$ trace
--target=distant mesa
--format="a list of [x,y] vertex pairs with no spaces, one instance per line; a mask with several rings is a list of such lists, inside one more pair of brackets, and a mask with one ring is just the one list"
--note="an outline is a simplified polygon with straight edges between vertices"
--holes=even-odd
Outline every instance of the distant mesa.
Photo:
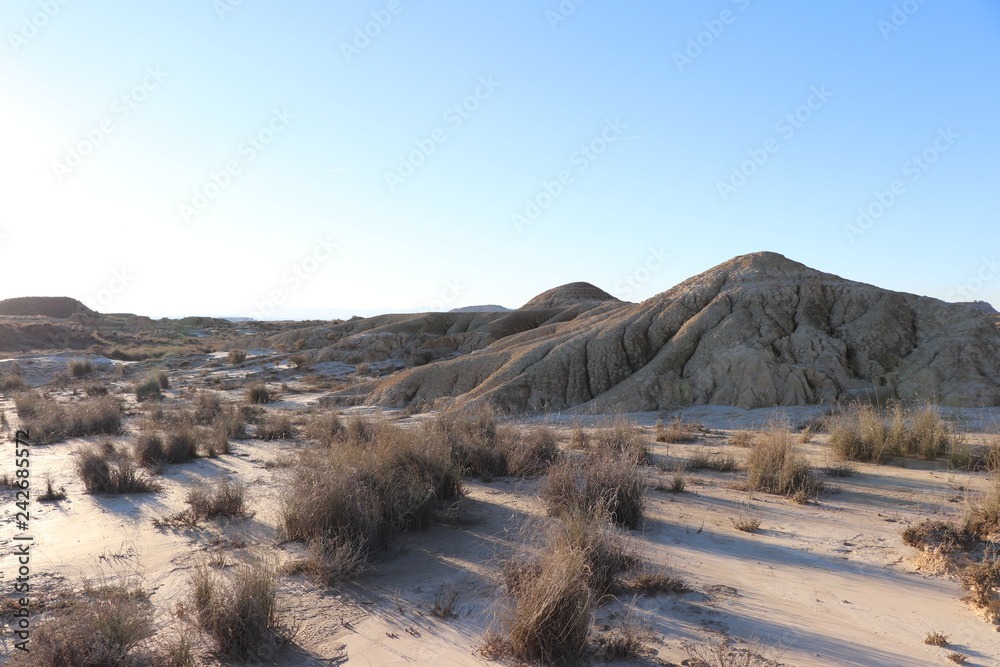
[[27,317],[36,316],[62,319],[66,319],[78,314],[85,315],[89,317],[96,317],[100,315],[76,299],[66,297],[16,297],[0,301],[0,316],[16,316]]
[[512,309],[503,306],[492,304],[488,304],[486,305],[481,305],[469,306],[451,309],[449,312],[456,313],[479,312],[510,312]]
[[523,305],[519,310],[529,310],[543,308],[553,308],[577,305],[582,303],[610,301],[619,301],[618,299],[597,287],[587,282],[573,282],[548,290],[536,296]]

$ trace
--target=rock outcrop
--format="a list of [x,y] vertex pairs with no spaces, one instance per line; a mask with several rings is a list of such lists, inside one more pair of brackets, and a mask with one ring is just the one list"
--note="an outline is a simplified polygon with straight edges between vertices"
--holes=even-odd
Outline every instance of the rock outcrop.
[[[638,304],[623,303],[592,285],[576,283],[545,292],[512,313],[401,315],[396,322],[359,321],[353,327],[375,329],[381,334],[425,335],[440,340],[450,335],[449,349],[461,355],[404,371],[373,385],[364,400],[402,408],[448,396],[458,405],[485,402],[516,410],[647,411],[687,404],[725,404],[747,408],[829,402],[872,394],[907,399],[926,398],[948,406],[1000,405],[1000,334],[989,318],[971,308],[926,297],[889,291],[817,271],[774,253],[763,252],[737,257]],[[343,332],[342,344],[359,333]]]
[[84,315],[88,317],[99,317],[98,313],[89,308],[79,301],[69,297],[16,297],[0,301],[0,316],[34,316],[65,319],[77,314]]

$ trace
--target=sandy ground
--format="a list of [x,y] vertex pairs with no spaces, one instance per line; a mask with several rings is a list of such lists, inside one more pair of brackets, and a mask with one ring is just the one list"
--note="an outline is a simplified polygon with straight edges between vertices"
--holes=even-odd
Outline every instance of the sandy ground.
[[[645,521],[630,537],[649,564],[667,564],[692,585],[692,593],[631,598],[626,592],[599,609],[594,630],[598,637],[632,607],[649,626],[648,656],[631,664],[679,664],[687,655],[681,644],[726,635],[779,648],[782,664],[804,666],[913,666],[945,663],[946,653],[957,650],[969,656],[967,665],[1000,665],[1000,635],[962,603],[957,581],[918,573],[911,564],[916,552],[901,542],[902,528],[925,518],[950,518],[960,513],[965,495],[985,487],[986,475],[952,472],[942,462],[910,462],[907,467],[858,465],[855,476],[828,480],[828,489],[816,501],[802,506],[784,498],[740,491],[738,473],[688,472],[686,490],[676,495],[654,489],[657,481],[671,476],[654,465],[646,469],[650,484]],[[266,665],[464,665],[491,664],[475,653],[497,605],[499,562],[518,544],[520,527],[528,520],[545,520],[533,480],[500,479],[487,483],[468,479],[467,494],[428,530],[405,534],[364,576],[350,583],[325,588],[301,576],[283,576],[280,594],[286,620],[298,630],[294,641]],[[232,565],[253,554],[273,556],[283,562],[296,558],[302,547],[276,542],[275,528],[284,468],[272,464],[290,459],[302,442],[236,441],[231,455],[165,467],[161,492],[114,497],[88,496],[73,472],[73,452],[83,440],[34,447],[31,476],[36,485],[48,475],[69,494],[62,502],[33,504],[30,532],[34,537],[33,581],[40,589],[94,575],[139,574],[153,592],[162,625],[186,626],[174,617],[187,599],[189,577],[196,564],[212,559]],[[683,418],[703,423],[711,432],[692,445],[652,444],[653,460],[664,468],[700,449],[732,452],[742,459],[746,451],[725,443],[731,430],[769,423],[778,417],[799,425],[824,410],[815,407],[775,411],[703,407],[684,410]],[[252,518],[203,523],[199,528],[156,528],[152,520],[183,509],[187,489],[229,477],[249,482]],[[12,586],[13,491],[3,491],[2,584],[6,596]],[[575,424],[597,424],[600,418],[552,415],[527,421],[549,423],[566,443]],[[324,394],[320,391],[284,395],[270,410],[300,410],[315,406]],[[997,422],[997,411],[950,411],[968,426],[982,431]],[[430,614],[436,595],[457,593],[456,616],[443,620]],[[762,529],[753,535],[735,530],[729,520],[743,511],[759,516]],[[822,435],[803,448],[820,467],[831,462]],[[923,636],[933,629],[951,636],[947,649],[924,645]],[[177,386],[200,377],[195,368],[177,374]],[[649,428],[663,414],[632,415]],[[3,403],[12,424],[16,422],[10,400]],[[12,471],[10,457],[4,458],[0,473]],[[174,389],[166,401],[179,401],[182,393]],[[7,633],[2,650],[12,649]]]

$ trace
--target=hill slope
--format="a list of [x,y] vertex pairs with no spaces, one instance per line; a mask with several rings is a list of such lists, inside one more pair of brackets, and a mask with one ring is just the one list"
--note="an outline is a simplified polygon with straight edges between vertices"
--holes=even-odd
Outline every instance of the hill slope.
[[474,346],[477,352],[401,372],[372,386],[367,401],[401,407],[453,396],[459,404],[486,402],[516,410],[557,410],[638,411],[662,409],[686,403],[735,405],[746,408],[826,402],[874,393],[887,397],[928,398],[949,406],[1000,405],[1000,334],[985,316],[966,306],[883,289],[814,270],[777,254],[765,252],[736,257],[639,304],[624,303],[588,290],[564,300],[553,289],[528,302],[520,312],[526,315],[539,308],[547,315],[535,327],[524,321],[509,334]]

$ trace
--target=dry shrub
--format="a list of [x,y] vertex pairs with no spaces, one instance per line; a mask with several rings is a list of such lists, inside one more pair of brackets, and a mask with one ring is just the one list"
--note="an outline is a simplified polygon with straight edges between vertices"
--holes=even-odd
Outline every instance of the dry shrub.
[[154,631],[152,608],[145,591],[122,585],[107,585],[96,587],[86,583],[82,591],[72,593],[60,602],[58,611],[33,622],[30,652],[15,651],[10,664],[40,667],[140,667],[157,664],[157,657],[142,648],[143,643]]
[[644,641],[650,634],[649,626],[640,619],[633,609],[629,609],[618,626],[613,629],[606,635],[599,639],[598,648],[604,659],[609,661],[620,660],[626,660],[639,657],[644,654]]
[[163,464],[165,460],[165,452],[163,440],[159,433],[153,432],[142,432],[135,440],[133,444],[133,459],[141,466],[149,468],[155,468]]
[[368,564],[369,555],[361,544],[338,541],[326,538],[318,538],[309,542],[308,555],[306,559],[291,564],[286,570],[287,574],[305,574],[318,583],[329,586],[337,582],[356,577],[363,573]]
[[958,528],[954,523],[935,520],[926,520],[907,528],[902,531],[902,541],[907,545],[918,549],[922,551],[937,550],[947,554],[962,550],[968,550],[974,547],[976,540],[975,535],[967,530]]
[[246,427],[247,423],[246,412],[242,409],[252,407],[250,406],[242,406],[239,410],[236,406],[230,405],[225,405],[215,419],[212,426],[225,432],[227,439],[240,440],[246,439],[248,436]]
[[107,387],[96,382],[87,383],[83,388],[84,392],[88,397],[96,397],[108,395],[109,391]]
[[963,527],[965,531],[984,539],[989,538],[1000,532],[1000,478],[995,478],[986,493],[968,503],[965,509],[963,520]]
[[213,391],[205,390],[199,390],[195,396],[194,404],[195,418],[196,422],[201,425],[207,425],[212,423],[223,413],[222,402],[219,394]]
[[258,439],[269,441],[283,439],[290,439],[294,437],[296,433],[296,429],[291,419],[287,414],[272,412],[267,412],[257,425],[255,434]]
[[940,647],[947,646],[949,642],[948,643],[949,636],[937,631],[931,631],[926,634],[923,641],[926,644]]
[[754,533],[760,528],[762,521],[761,513],[749,502],[741,503],[741,509],[736,515],[730,518],[730,522],[733,527],[741,532]]
[[134,391],[137,401],[142,402],[150,400],[162,400],[162,396],[161,387],[158,381],[154,378],[149,378],[134,387]]
[[542,474],[558,456],[558,446],[554,432],[546,427],[535,427],[522,430],[499,425],[494,413],[488,408],[480,408],[470,413],[444,413],[424,427],[424,438],[438,438],[445,442],[450,449],[452,458],[465,474],[481,477],[486,480],[510,475],[525,477]]
[[250,385],[246,392],[246,399],[250,404],[259,405],[270,403],[272,399],[270,392],[267,387],[263,382],[257,382]]
[[686,662],[691,665],[701,667],[780,667],[780,651],[766,646],[762,642],[754,641],[748,642],[746,646],[737,646],[730,637],[724,636],[708,641],[696,643],[682,642],[682,646],[689,656]]
[[662,443],[673,444],[694,442],[697,438],[700,431],[704,430],[704,427],[698,424],[686,423],[679,418],[675,418],[665,425],[661,422],[657,422],[656,427],[656,441]]
[[89,494],[103,493],[108,494],[141,493],[159,490],[160,486],[137,468],[134,461],[123,450],[106,441],[100,445],[92,445],[76,450],[75,468]]
[[325,540],[336,549],[359,552],[369,559],[400,531],[429,525],[435,499],[455,496],[461,492],[460,470],[452,461],[447,444],[438,439],[422,437],[424,433],[403,430],[391,423],[366,423],[358,430],[372,434],[372,441],[344,439],[336,448],[306,450],[290,472],[282,498],[280,532],[285,540]]
[[546,471],[558,457],[559,451],[555,433],[549,427],[533,427],[526,430],[514,432],[503,446],[507,459],[508,474],[520,477],[527,477],[541,474]]
[[593,441],[593,450],[600,454],[611,454],[627,460],[636,465],[644,465],[649,463],[649,448],[641,429],[632,421],[622,417],[618,417],[607,427],[598,430]]
[[187,496],[186,501],[195,520],[206,519],[211,519],[222,516],[231,517],[245,514],[245,499],[248,485],[224,480],[213,488],[201,487],[190,490]]
[[291,638],[291,632],[281,622],[277,594],[279,580],[277,568],[269,560],[258,560],[252,563],[242,564],[226,574],[215,573],[206,565],[198,567],[192,576],[192,600],[200,629],[212,640],[219,653],[229,658],[240,660],[271,657],[279,646]]
[[225,424],[217,423],[209,427],[202,435],[200,442],[200,455],[205,456],[210,458],[214,458],[222,454],[229,454],[231,450],[229,433]]
[[506,594],[495,627],[489,631],[480,650],[489,657],[512,657],[518,660],[540,661],[550,664],[578,664],[586,650],[596,605],[612,586],[618,572],[635,566],[638,560],[625,535],[616,527],[602,508],[587,509],[578,505],[559,520],[548,525],[535,546],[507,562],[503,571]]
[[6,370],[0,372],[0,390],[3,394],[14,395],[30,391],[31,387],[29,383],[18,373]]
[[611,456],[592,456],[582,462],[568,461],[554,465],[550,468],[541,492],[541,497],[546,503],[550,514],[558,516],[574,512],[582,508],[586,513],[602,508],[616,522],[631,529],[637,526],[642,517],[644,505],[644,482],[636,466],[627,460]]
[[828,419],[830,443],[836,453],[843,459],[876,463],[884,463],[892,458],[907,456],[919,456],[932,461],[947,452],[961,439],[942,419],[934,406],[927,404],[907,408],[897,403],[886,409],[869,404],[855,403],[839,414]]
[[822,483],[814,474],[811,467],[802,455],[797,452],[794,435],[788,431],[777,427],[773,427],[761,433],[752,447],[747,458],[747,485],[749,490],[785,495],[799,500],[814,497],[822,490]]
[[70,375],[75,378],[80,378],[93,372],[94,370],[93,366],[89,360],[76,359],[69,362],[67,367]]
[[185,427],[173,431],[167,434],[164,444],[164,463],[184,463],[197,458],[198,450],[196,433],[194,429],[189,427]]
[[739,430],[732,435],[729,440],[729,444],[740,447],[747,448],[751,447],[755,442],[757,435],[755,432],[746,430]]
[[241,363],[246,360],[247,355],[246,350],[234,349],[228,351],[227,356],[227,360],[230,364],[235,365]]
[[633,571],[625,583],[629,589],[636,593],[655,594],[667,593],[680,594],[688,592],[692,590],[682,577],[676,575],[665,563],[658,568],[650,568],[645,564]]
[[961,586],[967,593],[963,600],[982,613],[991,622],[1000,622],[1000,598],[997,593],[1000,588],[1000,555],[993,553],[988,555],[981,561],[967,565],[959,570],[958,575]]
[[710,470],[716,472],[732,472],[740,470],[740,466],[736,458],[731,453],[725,452],[708,452],[701,450],[686,459],[684,463],[685,469],[690,471],[705,470]]
[[560,548],[546,551],[530,575],[524,577],[513,590],[508,591],[508,607],[499,619],[498,627],[487,634],[481,650],[489,658],[509,657],[525,661],[542,661],[547,664],[566,665],[580,664],[587,650],[597,596],[588,584],[588,554],[564,544]]
[[305,438],[324,447],[330,447],[345,437],[346,430],[340,416],[334,412],[311,415],[306,422],[304,430]]
[[21,419],[22,427],[30,432],[34,443],[47,444],[74,437],[82,437],[101,434],[112,435],[118,434],[122,428],[122,412],[120,403],[112,397],[108,396],[69,403],[64,403],[32,393],[19,396],[15,402],[17,413]]

